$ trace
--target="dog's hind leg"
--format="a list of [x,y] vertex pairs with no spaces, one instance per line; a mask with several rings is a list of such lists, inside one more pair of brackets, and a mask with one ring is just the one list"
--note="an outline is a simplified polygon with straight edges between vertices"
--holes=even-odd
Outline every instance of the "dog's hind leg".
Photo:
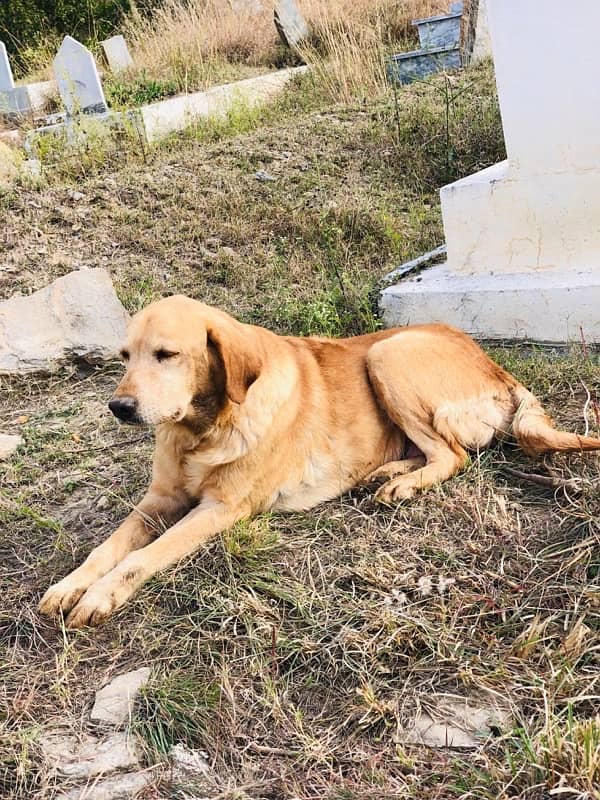
[[371,483],[385,479],[389,479],[401,475],[405,475],[415,470],[425,466],[426,461],[424,456],[418,456],[396,461],[392,461],[385,464],[371,472],[365,479],[364,483]]
[[410,498],[417,491],[445,480],[458,472],[468,460],[467,449],[485,447],[511,418],[513,401],[503,371],[491,362],[475,344],[460,332],[438,326],[409,329],[374,344],[367,354],[367,365],[373,389],[381,406],[392,420],[423,454],[425,463],[416,464],[421,468],[409,471],[415,464],[414,460],[385,464],[372,476],[389,476],[390,480],[378,490],[376,497],[385,503]]

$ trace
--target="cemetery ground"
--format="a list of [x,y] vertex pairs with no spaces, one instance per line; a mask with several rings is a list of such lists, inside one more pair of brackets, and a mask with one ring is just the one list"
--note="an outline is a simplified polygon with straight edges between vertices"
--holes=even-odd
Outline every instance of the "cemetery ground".
[[[462,475],[394,509],[378,507],[365,487],[306,513],[264,515],[224,533],[192,559],[149,582],[135,599],[100,629],[69,632],[38,616],[35,604],[48,585],[71,570],[126,515],[149,481],[152,432],[117,426],[105,406],[122,370],[118,363],[95,369],[81,365],[45,378],[1,379],[0,427],[22,435],[26,443],[3,468],[0,490],[0,571],[3,596],[0,613],[0,797],[51,798],[56,781],[43,766],[37,742],[41,733],[60,722],[84,731],[95,690],[116,674],[147,665],[153,669],[129,725],[145,741],[147,766],[159,765],[146,798],[419,798],[545,798],[553,788],[563,797],[600,798],[600,724],[598,715],[599,456],[560,456],[537,464],[507,443],[475,456]],[[60,158],[42,186],[9,189],[0,199],[1,295],[32,291],[79,266],[106,267],[124,304],[132,312],[161,295],[180,291],[282,333],[346,335],[374,329],[378,280],[393,267],[438,245],[443,238],[436,188],[502,157],[502,135],[490,68],[485,65],[453,79],[441,77],[393,96],[334,106],[324,102],[309,78],[303,78],[269,111],[235,114],[154,149],[92,148]],[[539,395],[561,427],[598,430],[595,398],[600,358],[583,341],[564,353],[529,347],[494,347],[493,355]],[[506,730],[493,730],[475,751],[420,747],[403,740],[403,727],[441,693],[505,702],[513,718]],[[172,779],[166,754],[177,741],[208,753],[212,787]]]

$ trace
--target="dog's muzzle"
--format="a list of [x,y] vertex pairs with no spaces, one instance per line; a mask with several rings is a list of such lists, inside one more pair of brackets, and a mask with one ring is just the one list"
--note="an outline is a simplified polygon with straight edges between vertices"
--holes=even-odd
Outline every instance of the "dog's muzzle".
[[130,424],[137,424],[142,422],[138,415],[137,402],[134,397],[126,396],[114,398],[108,403],[109,410],[122,422]]

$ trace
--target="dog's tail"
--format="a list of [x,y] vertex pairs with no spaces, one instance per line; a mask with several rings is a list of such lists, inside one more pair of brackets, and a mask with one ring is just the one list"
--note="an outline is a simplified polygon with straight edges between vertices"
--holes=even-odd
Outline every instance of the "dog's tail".
[[533,456],[554,451],[583,451],[600,450],[600,439],[557,430],[537,399],[527,390],[522,386],[516,386],[515,391],[515,397],[519,405],[512,420],[512,430],[520,447],[529,455]]

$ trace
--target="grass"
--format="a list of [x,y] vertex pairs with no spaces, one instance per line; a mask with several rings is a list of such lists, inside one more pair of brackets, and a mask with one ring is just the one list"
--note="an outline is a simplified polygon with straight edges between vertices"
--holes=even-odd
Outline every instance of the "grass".
[[[598,711],[599,456],[559,456],[537,465],[506,444],[474,456],[464,474],[395,509],[382,509],[363,488],[306,513],[265,515],[234,527],[176,569],[156,577],[111,622],[97,630],[69,633],[36,615],[35,604],[48,585],[71,569],[123,518],[149,482],[152,434],[117,427],[105,407],[122,369],[113,363],[99,369],[68,368],[51,377],[0,378],[0,430],[22,433],[25,443],[0,473],[0,581],[4,594],[0,621],[0,797],[41,800],[54,796],[35,742],[58,721],[83,731],[95,689],[116,674],[148,664],[153,674],[130,725],[144,739],[147,764],[163,764],[149,796],[178,798],[188,795],[280,799],[372,800],[545,799],[553,789],[562,797],[598,800]],[[151,152],[73,153],[47,172],[45,185],[3,194],[0,209],[5,254],[0,279],[1,296],[30,291],[81,265],[108,269],[122,300],[131,311],[166,293],[184,292],[283,333],[360,333],[378,325],[374,305],[379,278],[394,266],[442,242],[437,188],[442,183],[502,158],[503,148],[490,68],[486,65],[454,79],[442,77],[398,94],[332,105],[319,81],[296,84],[276,106],[253,117],[239,109],[225,121],[196,128]],[[542,398],[561,426],[582,431],[587,393],[598,389],[599,355],[576,345],[561,355],[541,349],[497,348],[492,353]],[[401,729],[437,693],[504,698],[512,713],[512,726],[471,752],[429,750],[402,742]],[[171,774],[164,757],[175,741],[207,752],[214,784],[209,792]],[[579,482],[577,491],[550,490],[506,471],[553,473]],[[262,183],[254,175],[264,169],[277,180]],[[588,409],[590,431],[598,427]]]
[[385,82],[383,60],[388,50],[401,48],[416,37],[411,20],[446,10],[446,4],[437,0],[352,0],[305,0],[299,5],[311,32],[309,39],[294,52],[284,47],[279,40],[273,24],[272,6],[265,4],[258,10],[250,4],[226,4],[212,0],[166,0],[149,16],[134,12],[125,23],[124,34],[131,44],[135,63],[153,76],[173,78],[180,91],[204,88],[228,71],[256,69],[262,71],[306,62],[313,66],[320,82],[333,99],[354,100],[359,92],[368,97],[383,90]]

